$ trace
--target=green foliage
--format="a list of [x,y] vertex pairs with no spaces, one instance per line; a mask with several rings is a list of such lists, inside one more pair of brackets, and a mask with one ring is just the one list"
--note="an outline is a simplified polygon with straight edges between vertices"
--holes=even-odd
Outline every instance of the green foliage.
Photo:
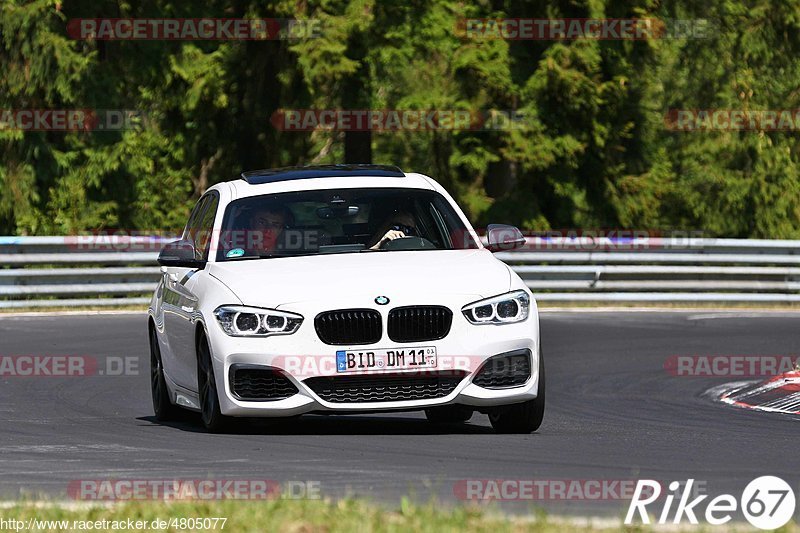
[[[144,114],[140,126],[127,131],[25,132],[0,128],[0,233],[41,234],[117,228],[149,230],[174,229],[181,226],[193,201],[209,186],[249,168],[343,161],[342,131],[284,132],[269,123],[278,109],[334,109],[356,105],[373,109],[464,110],[477,114],[496,110],[517,112],[525,119],[508,130],[418,131],[373,132],[373,160],[432,175],[453,192],[475,223],[511,222],[529,229],[589,227],[686,228],[729,237],[800,238],[800,138],[796,132],[675,132],[665,128],[664,116],[669,109],[800,109],[800,0],[619,1],[457,0],[312,0],[300,3],[217,0],[182,5],[158,0],[96,3],[92,0],[7,0],[0,5],[0,109],[130,109]],[[67,36],[67,21],[80,17],[155,17],[263,17],[313,19],[322,22],[319,38],[270,41],[78,41]],[[709,19],[714,22],[704,39],[521,41],[467,38],[457,29],[464,17]]]

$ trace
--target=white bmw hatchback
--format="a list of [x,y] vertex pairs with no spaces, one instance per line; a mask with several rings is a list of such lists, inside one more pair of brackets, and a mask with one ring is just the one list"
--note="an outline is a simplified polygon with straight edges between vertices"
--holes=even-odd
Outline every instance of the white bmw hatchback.
[[159,257],[162,274],[149,308],[152,396],[156,418],[163,421],[180,415],[183,409],[198,411],[207,430],[220,431],[235,417],[287,417],[310,413],[355,413],[423,410],[432,422],[465,422],[477,411],[487,414],[498,432],[529,433],[539,428],[544,414],[545,387],[537,305],[523,281],[492,253],[524,245],[524,236],[513,226],[489,225],[485,247],[451,196],[433,178],[384,165],[332,165],[246,172],[241,178],[215,185],[195,205],[180,241],[165,246]]

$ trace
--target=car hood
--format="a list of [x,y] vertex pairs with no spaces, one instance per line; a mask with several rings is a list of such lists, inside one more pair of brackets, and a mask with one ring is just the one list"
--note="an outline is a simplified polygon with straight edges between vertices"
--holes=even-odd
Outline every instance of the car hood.
[[401,251],[336,254],[208,263],[209,273],[230,288],[244,304],[267,307],[278,307],[289,303],[321,300],[346,302],[350,300],[371,301],[378,296],[387,296],[396,302],[400,299],[431,299],[438,295],[486,297],[509,291],[511,277],[509,269],[486,250],[441,250],[437,251]]

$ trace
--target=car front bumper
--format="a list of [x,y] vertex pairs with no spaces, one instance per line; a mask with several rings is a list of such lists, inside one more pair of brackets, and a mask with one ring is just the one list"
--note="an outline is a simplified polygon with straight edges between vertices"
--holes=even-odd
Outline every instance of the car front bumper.
[[[537,398],[539,378],[539,333],[537,308],[533,304],[528,320],[514,324],[474,326],[458,313],[454,318],[450,332],[444,339],[414,343],[396,343],[384,337],[372,346],[335,346],[323,344],[314,333],[313,321],[306,321],[294,335],[259,338],[228,337],[216,324],[206,324],[213,358],[222,415],[242,417],[282,417],[314,412],[345,413],[416,410],[452,404],[469,406],[478,410],[530,400]],[[312,378],[326,377],[334,379],[352,375],[336,373],[336,352],[340,350],[399,349],[408,349],[422,346],[436,346],[438,361],[437,373],[462,376],[452,391],[440,397],[421,399],[410,393],[402,398],[389,401],[327,401],[313,390],[306,381]],[[297,388],[297,393],[287,398],[275,400],[248,401],[237,398],[232,391],[230,372],[233,365],[278,370]],[[505,388],[484,388],[472,382],[489,357],[520,350],[528,350],[530,354],[530,376],[523,384]],[[390,375],[413,382],[416,377],[424,378],[427,372],[399,370]],[[370,376],[383,377],[387,373],[371,372]]]

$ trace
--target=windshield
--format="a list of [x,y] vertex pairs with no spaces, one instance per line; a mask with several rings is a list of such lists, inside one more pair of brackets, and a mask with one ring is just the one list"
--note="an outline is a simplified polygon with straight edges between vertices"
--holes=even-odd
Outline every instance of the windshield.
[[383,252],[405,250],[440,250],[478,248],[469,231],[446,199],[434,191],[410,189],[381,188],[377,189],[344,189],[292,192],[245,198],[230,203],[227,208],[219,241],[218,254],[219,261],[333,253],[362,252]]

